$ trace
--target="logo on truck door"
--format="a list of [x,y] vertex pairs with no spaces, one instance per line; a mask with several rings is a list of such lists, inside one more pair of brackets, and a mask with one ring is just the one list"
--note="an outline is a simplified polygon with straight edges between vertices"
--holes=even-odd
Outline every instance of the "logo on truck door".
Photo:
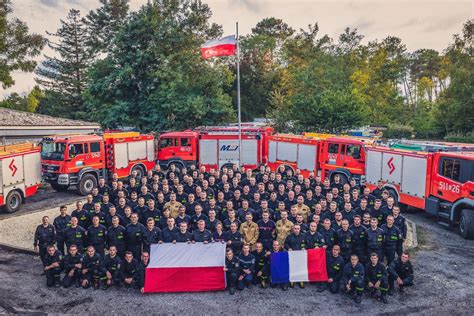
[[12,177],[14,177],[17,171],[17,168],[14,163],[15,162],[15,158],[14,160],[13,158],[9,165],[9,168],[12,172]]
[[220,149],[220,151],[234,151],[238,150],[239,145],[222,145]]
[[395,170],[396,169],[394,164],[393,163],[394,158],[392,157],[388,160],[387,164],[389,168],[389,175],[391,175]]

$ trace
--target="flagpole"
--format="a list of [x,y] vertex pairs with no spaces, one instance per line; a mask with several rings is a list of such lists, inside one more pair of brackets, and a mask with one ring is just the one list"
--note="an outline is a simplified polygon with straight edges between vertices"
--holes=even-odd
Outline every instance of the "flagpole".
[[242,140],[241,121],[241,109],[240,88],[240,52],[239,37],[238,26],[238,22],[236,22],[236,32],[237,54],[237,103],[238,117],[239,149],[239,170],[241,166],[242,168]]

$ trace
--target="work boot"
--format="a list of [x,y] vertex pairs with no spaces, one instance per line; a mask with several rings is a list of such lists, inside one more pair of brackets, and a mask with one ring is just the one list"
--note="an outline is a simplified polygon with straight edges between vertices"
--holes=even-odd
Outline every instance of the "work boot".
[[299,282],[299,287],[302,289],[306,288],[305,287],[304,282]]
[[369,292],[370,297],[374,297],[376,293],[376,291],[373,287],[371,290],[370,288],[370,294]]
[[282,290],[285,291],[289,290],[288,289],[288,284],[287,286],[286,284],[282,286]]
[[61,286],[60,278],[55,278],[55,282],[54,286],[57,288],[60,288]]
[[319,286],[317,290],[317,292],[322,292],[326,290],[326,288],[322,286]]
[[382,294],[381,297],[381,299],[384,304],[388,304],[388,300],[385,294]]
[[388,290],[388,294],[389,296],[393,296],[394,295],[394,291],[392,288]]
[[357,295],[355,298],[355,303],[360,304],[362,300],[362,295]]
[[229,287],[229,293],[230,295],[234,295],[235,293],[235,288],[231,287],[230,289]]
[[290,288],[294,288],[294,282],[290,282]]
[[399,292],[400,294],[404,293],[404,289],[403,286],[399,286]]
[[109,286],[106,281],[103,281],[102,284],[102,290],[104,290],[104,291],[108,289],[109,287]]
[[265,280],[262,280],[261,283],[261,288],[266,289],[267,287]]

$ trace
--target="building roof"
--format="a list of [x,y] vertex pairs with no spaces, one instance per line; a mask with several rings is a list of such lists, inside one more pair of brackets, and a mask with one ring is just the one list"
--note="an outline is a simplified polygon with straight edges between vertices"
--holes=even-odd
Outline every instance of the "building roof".
[[14,110],[0,107],[0,127],[48,127],[52,126],[71,127],[90,127],[98,129],[100,128],[100,124],[96,123],[77,120],[68,119],[33,113]]

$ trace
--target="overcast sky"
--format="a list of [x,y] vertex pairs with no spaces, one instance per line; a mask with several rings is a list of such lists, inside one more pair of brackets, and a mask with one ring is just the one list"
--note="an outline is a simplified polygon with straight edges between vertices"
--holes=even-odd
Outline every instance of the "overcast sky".
[[[410,51],[422,48],[430,48],[442,51],[452,39],[452,35],[461,31],[463,22],[473,18],[473,1],[445,0],[440,1],[426,0],[353,0],[202,0],[208,3],[213,12],[212,21],[223,25],[225,35],[235,34],[235,22],[239,21],[240,34],[247,34],[256,23],[266,17],[276,17],[282,19],[295,29],[304,28],[310,23],[319,22],[320,34],[327,34],[335,38],[347,27],[358,28],[360,32],[365,35],[365,41],[384,38],[389,35],[400,37]],[[14,15],[25,21],[33,32],[45,35],[45,31],[54,32],[58,28],[60,19],[65,17],[70,8],[80,9],[84,16],[89,10],[94,9],[99,5],[99,0],[13,0]],[[22,93],[30,90],[34,85],[33,74],[17,73],[14,77],[17,85],[5,91],[0,88],[2,96],[14,91]],[[136,10],[148,0],[130,0],[131,10]]]

